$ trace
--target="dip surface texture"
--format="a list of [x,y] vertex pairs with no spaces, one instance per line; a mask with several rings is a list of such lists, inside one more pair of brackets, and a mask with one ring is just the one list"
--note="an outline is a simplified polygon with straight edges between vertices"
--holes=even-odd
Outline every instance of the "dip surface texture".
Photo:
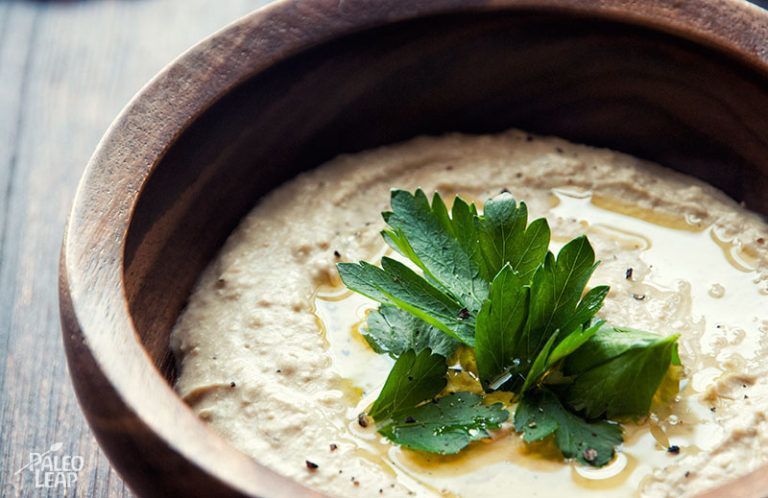
[[[172,334],[171,345],[180,369],[175,389],[200,417],[235,446],[276,471],[329,494],[339,496],[489,496],[513,487],[523,496],[691,496],[757,468],[768,459],[768,363],[762,360],[768,349],[768,229],[763,221],[706,184],[619,153],[511,131],[499,135],[426,137],[357,154],[342,156],[274,190],[245,218],[203,274]],[[428,195],[437,190],[447,202],[456,195],[479,204],[505,189],[529,207],[529,220],[546,216],[552,229],[554,253],[566,241],[586,232],[600,262],[589,285],[610,284],[611,290],[598,316],[614,323],[665,335],[680,334],[680,354],[684,368],[680,395],[669,405],[656,408],[647,420],[625,424],[625,443],[612,463],[599,470],[564,461],[552,445],[525,445],[507,422],[491,441],[480,441],[454,457],[420,454],[383,442],[372,423],[362,428],[357,418],[376,397],[393,360],[373,353],[359,333],[367,311],[378,305],[341,287],[334,264],[364,260],[376,263],[387,250],[379,234],[392,187],[413,191],[420,186]]]

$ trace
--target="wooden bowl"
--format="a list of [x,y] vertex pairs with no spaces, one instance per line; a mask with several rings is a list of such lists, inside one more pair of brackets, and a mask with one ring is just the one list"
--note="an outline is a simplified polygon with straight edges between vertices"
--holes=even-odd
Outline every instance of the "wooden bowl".
[[[105,453],[134,491],[145,496],[311,496],[317,494],[265,468],[209,431],[171,389],[175,366],[169,352],[169,334],[195,280],[238,221],[264,193],[300,172],[343,152],[355,151],[419,135],[446,131],[495,132],[512,126],[632,153],[707,180],[757,212],[768,211],[768,13],[739,0],[285,0],[251,14],[191,49],[167,68],[136,97],[111,126],[88,165],[76,196],[63,244],[60,274],[61,315],[70,371],[83,410]],[[767,467],[714,492],[726,496],[755,496],[768,494]]]

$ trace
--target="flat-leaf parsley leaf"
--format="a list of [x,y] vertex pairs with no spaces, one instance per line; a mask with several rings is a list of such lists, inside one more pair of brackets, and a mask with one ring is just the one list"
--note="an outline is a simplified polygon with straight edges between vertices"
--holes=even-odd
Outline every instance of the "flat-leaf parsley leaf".
[[502,408],[502,403],[495,403],[491,405],[482,405],[483,397],[469,392],[459,392],[441,398],[437,398],[410,410],[401,411],[380,427],[379,432],[402,446],[419,450],[443,454],[456,454],[471,442],[488,437],[488,429],[496,429],[509,417],[509,413]]
[[622,442],[622,433],[618,424],[602,421],[591,423],[565,409],[557,398],[549,390],[525,393],[517,409],[514,418],[515,429],[523,434],[524,439],[528,442],[539,440],[553,433],[558,447],[566,458],[575,458],[582,463],[597,466],[605,465],[613,458],[615,446]]
[[367,320],[367,327],[363,332],[363,336],[375,351],[379,353],[388,353],[395,358],[407,350],[412,349],[417,353],[426,348],[431,349],[433,353],[449,357],[458,347],[460,342],[437,328],[409,313],[399,308],[381,305],[378,310],[372,310],[369,314]]
[[445,374],[447,370],[445,357],[433,353],[428,348],[417,354],[412,350],[405,351],[396,361],[385,383],[379,396],[369,411],[369,415],[377,422],[412,408],[422,401],[438,394],[446,384]]
[[[381,434],[406,448],[443,454],[456,453],[473,441],[489,436],[489,430],[498,429],[509,415],[501,403],[483,404],[483,395],[459,391],[439,398],[447,383],[448,358],[461,351],[461,366],[477,377],[477,392],[507,391],[517,403],[513,425],[528,443],[551,436],[563,455],[587,465],[602,466],[610,461],[622,439],[621,425],[606,419],[647,416],[652,403],[664,403],[677,392],[682,369],[675,336],[665,337],[632,329],[615,327],[596,317],[610,288],[600,285],[587,290],[588,282],[597,265],[594,251],[585,235],[566,243],[556,256],[548,250],[551,230],[543,217],[528,224],[527,206],[506,192],[485,202],[484,213],[456,196],[450,210],[436,192],[431,203],[420,188],[413,194],[399,189],[391,192],[392,211],[381,213],[390,227],[381,232],[385,242],[415,266],[383,256],[380,268],[365,262],[337,264],[340,276],[346,286],[382,304],[368,315],[364,336],[373,349],[397,359],[369,413]],[[465,362],[464,354],[474,355],[474,361]]]

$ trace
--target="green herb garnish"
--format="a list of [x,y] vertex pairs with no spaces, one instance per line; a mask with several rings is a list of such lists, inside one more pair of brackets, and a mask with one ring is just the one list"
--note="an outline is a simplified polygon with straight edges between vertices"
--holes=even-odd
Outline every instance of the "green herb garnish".
[[378,398],[371,407],[369,414],[377,422],[411,409],[421,402],[438,394],[445,386],[447,382],[445,377],[447,366],[445,357],[432,353],[428,348],[417,354],[412,350],[408,350],[399,357],[392,369]]
[[409,448],[441,454],[455,454],[472,442],[489,436],[488,429],[496,429],[509,417],[508,411],[502,409],[502,404],[482,405],[483,397],[469,392],[458,392],[393,415],[380,427],[379,432],[399,444]]
[[368,314],[367,323],[367,330],[364,337],[371,347],[378,353],[390,353],[394,358],[409,350],[414,350],[417,354],[427,347],[435,353],[448,357],[454,353],[460,344],[460,342],[442,331],[400,308],[389,306],[383,306],[377,311],[372,311]]
[[483,404],[484,396],[467,392],[452,393],[436,399],[446,386],[447,360],[459,347],[473,348],[481,392],[507,391],[518,400],[513,425],[528,443],[552,435],[563,456],[598,467],[610,461],[622,440],[621,425],[606,419],[645,417],[658,390],[667,399],[677,391],[680,361],[677,352],[677,336],[665,337],[631,329],[615,327],[595,318],[610,288],[600,285],[584,291],[598,261],[585,235],[568,242],[556,256],[549,251],[550,229],[544,218],[527,223],[527,207],[506,192],[486,202],[483,213],[456,196],[450,212],[437,193],[430,203],[423,191],[392,190],[391,211],[382,214],[389,227],[381,233],[386,243],[420,269],[421,274],[395,259],[383,256],[380,268],[365,262],[337,264],[342,281],[351,289],[382,304],[368,315],[366,338],[375,351],[396,357],[396,362],[370,412],[381,434],[404,447],[436,453],[456,453],[473,441],[488,437],[488,429],[496,429],[510,416],[501,403]]
[[515,429],[522,433],[526,442],[538,441],[554,432],[556,444],[566,458],[575,458],[581,463],[596,466],[603,466],[613,458],[615,446],[623,441],[620,425],[603,420],[591,423],[564,408],[555,395],[544,389],[525,393],[516,410],[514,419]]

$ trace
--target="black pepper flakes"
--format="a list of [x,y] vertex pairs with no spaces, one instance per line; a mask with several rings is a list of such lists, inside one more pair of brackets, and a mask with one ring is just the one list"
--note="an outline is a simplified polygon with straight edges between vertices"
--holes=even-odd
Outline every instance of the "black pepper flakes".
[[233,381],[231,382],[230,383],[230,387],[232,388],[236,387],[236,383]]
[[333,255],[334,253],[334,257],[338,259],[341,258],[341,254],[338,250],[334,250]]
[[582,456],[586,462],[592,462],[596,460],[598,453],[596,449],[592,448],[587,448],[582,452]]
[[305,460],[306,467],[311,471],[315,471],[319,466],[319,465],[309,460]]
[[216,281],[215,286],[215,287],[220,289],[226,286],[226,280],[222,278],[220,278]]
[[509,193],[511,192],[505,187],[504,189],[503,187],[501,191],[500,194]]
[[715,412],[716,411],[716,407],[711,407],[710,410],[711,412]]
[[680,452],[680,447],[677,445],[672,445],[668,447],[666,451],[671,454],[676,455],[678,455]]
[[330,451],[334,451],[338,449],[338,448],[337,444],[333,443],[331,443],[330,446]]
[[684,478],[685,476],[686,478],[690,476],[690,471],[686,471],[684,474]]
[[364,428],[368,426],[368,422],[366,414],[362,411],[358,416],[358,423],[361,427],[365,427]]
[[633,294],[633,298],[636,300],[641,301],[645,300],[646,296],[645,294]]
[[629,268],[626,270],[625,277],[628,280],[632,279],[633,273],[633,268]]

